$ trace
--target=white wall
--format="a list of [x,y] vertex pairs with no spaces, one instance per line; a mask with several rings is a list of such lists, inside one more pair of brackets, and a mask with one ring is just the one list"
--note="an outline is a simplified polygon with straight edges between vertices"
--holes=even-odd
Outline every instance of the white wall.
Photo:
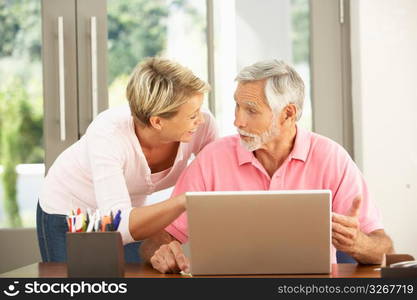
[[395,248],[398,253],[411,253],[417,258],[417,97],[417,1],[413,0],[353,0],[351,4],[352,24],[352,69],[354,110],[355,156],[368,182],[371,193],[381,209],[386,229],[393,239]]
[[290,0],[263,0],[258,2],[251,0],[238,0],[236,3],[236,18],[237,62],[238,70],[257,61],[262,60],[276,58],[282,59],[288,61],[292,61],[291,46],[291,31]]
[[235,134],[236,131],[233,125],[234,107],[233,97],[236,85],[234,81],[237,72],[236,55],[236,13],[235,0],[215,0],[213,3],[214,47],[214,67],[215,89],[214,89],[216,105],[216,120],[221,136]]
[[217,120],[221,136],[235,134],[236,130],[233,124],[234,112],[234,106],[233,95],[237,84],[233,81],[239,70],[258,61],[268,59],[281,59],[292,62],[292,54],[290,0],[261,0],[262,3],[252,0],[214,0],[214,39],[216,102]]

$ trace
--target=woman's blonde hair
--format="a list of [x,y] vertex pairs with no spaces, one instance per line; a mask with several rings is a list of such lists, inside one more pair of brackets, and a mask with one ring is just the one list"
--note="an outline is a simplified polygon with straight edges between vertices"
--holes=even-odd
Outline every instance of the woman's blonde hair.
[[191,70],[175,62],[168,59],[156,57],[147,58],[136,66],[131,75],[126,92],[127,97],[130,107],[132,116],[143,124],[149,126],[151,116],[159,116],[165,118],[172,118],[178,111],[180,106],[186,102],[190,97],[200,93],[204,93],[210,90],[210,86],[205,82],[193,74]]

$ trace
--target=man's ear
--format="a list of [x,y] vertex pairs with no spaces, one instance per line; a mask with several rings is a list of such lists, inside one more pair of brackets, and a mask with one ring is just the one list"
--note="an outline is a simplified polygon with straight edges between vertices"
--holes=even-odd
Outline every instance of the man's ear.
[[151,116],[149,120],[150,123],[152,127],[158,130],[161,130],[162,128],[162,121],[161,117],[157,116]]
[[295,122],[296,121],[297,113],[297,108],[295,104],[289,104],[284,108],[285,120],[291,120]]

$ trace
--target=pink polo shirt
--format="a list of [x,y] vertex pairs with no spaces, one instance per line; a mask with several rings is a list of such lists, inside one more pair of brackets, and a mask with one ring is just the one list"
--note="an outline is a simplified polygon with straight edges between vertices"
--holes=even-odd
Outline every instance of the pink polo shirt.
[[[247,151],[240,143],[239,135],[230,136],[219,139],[206,146],[192,163],[182,174],[176,184],[173,195],[191,191],[231,191],[254,190],[299,190],[328,189],[332,191],[332,211],[341,214],[347,214],[354,198],[358,195],[362,195],[363,199],[359,217],[361,230],[366,233],[383,228],[380,213],[375,204],[369,196],[367,187],[362,174],[343,147],[330,139],[297,127],[297,133],[293,149],[289,156],[271,178],[252,152]],[[187,226],[187,216],[185,212],[170,225],[165,230],[184,244],[188,239]],[[333,249],[332,262],[336,263],[335,249]]]

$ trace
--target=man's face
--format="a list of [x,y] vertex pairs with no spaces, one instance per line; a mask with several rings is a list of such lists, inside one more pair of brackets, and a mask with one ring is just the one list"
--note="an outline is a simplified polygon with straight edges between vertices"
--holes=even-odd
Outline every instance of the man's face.
[[278,118],[272,112],[267,102],[264,91],[266,80],[260,80],[251,82],[239,83],[235,93],[235,100],[236,104],[235,111],[235,119],[234,123],[240,135],[242,145],[249,151],[254,151],[260,148],[264,144],[270,141],[275,136],[279,135],[279,130],[276,123]]

